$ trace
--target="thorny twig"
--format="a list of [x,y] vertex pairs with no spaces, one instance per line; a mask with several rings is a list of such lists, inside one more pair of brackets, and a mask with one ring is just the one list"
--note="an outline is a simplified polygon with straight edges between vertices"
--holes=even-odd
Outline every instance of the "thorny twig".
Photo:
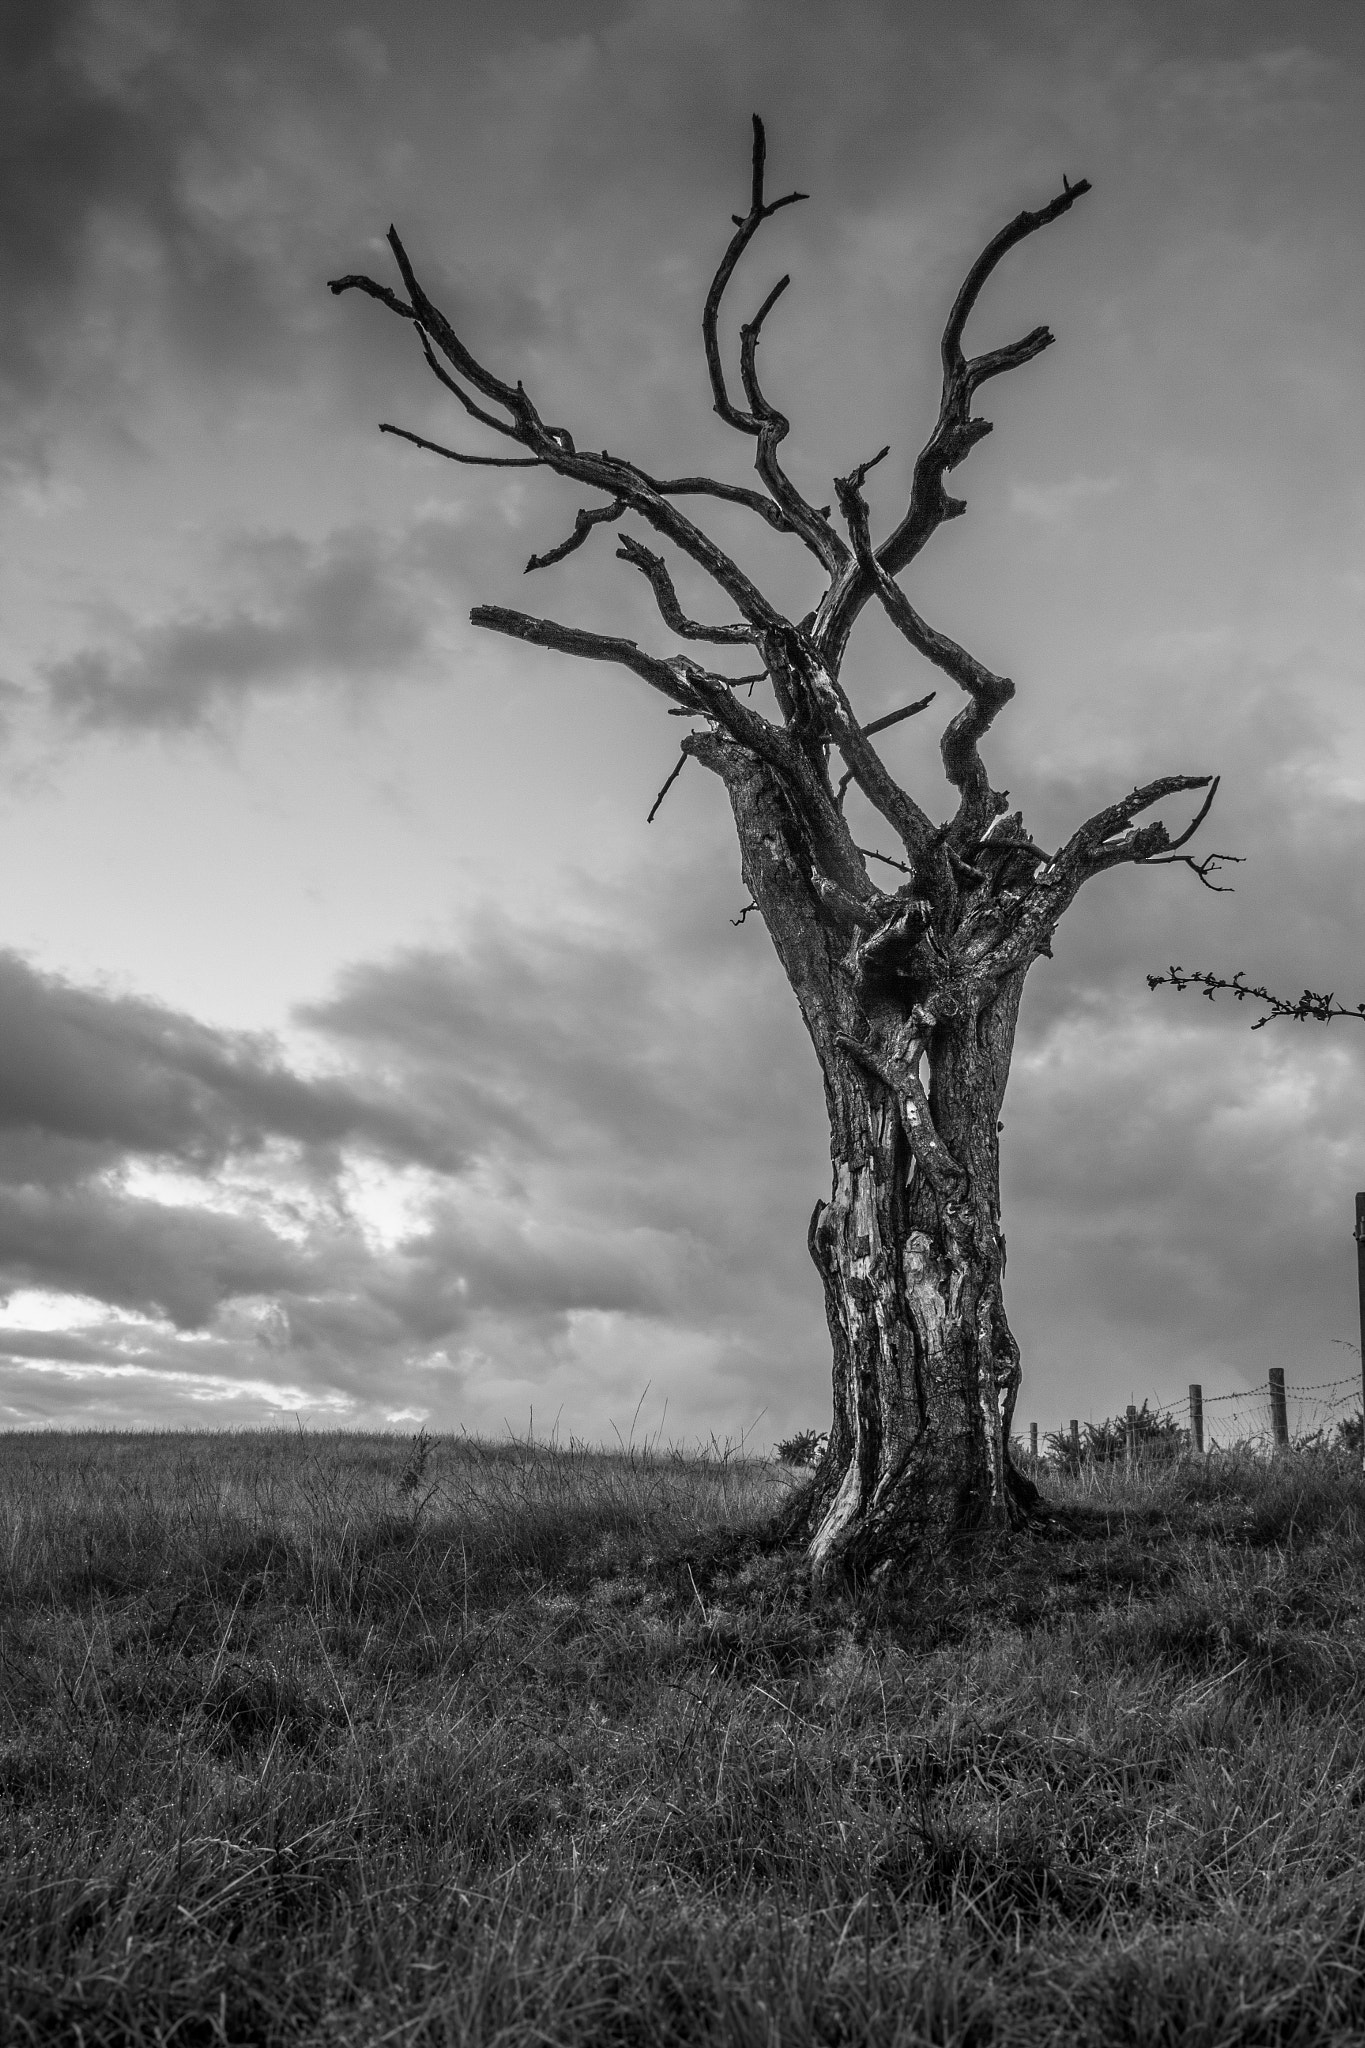
[[1147,975],[1147,983],[1152,990],[1166,984],[1180,992],[1189,987],[1199,987],[1211,1002],[1219,992],[1231,993],[1238,1002],[1251,999],[1266,1006],[1266,1014],[1256,1020],[1251,1029],[1259,1029],[1277,1018],[1328,1023],[1337,1016],[1365,1022],[1365,1002],[1349,1007],[1337,1003],[1334,992],[1322,995],[1307,989],[1292,1001],[1261,986],[1248,984],[1241,969],[1229,979],[1203,970],[1187,971],[1173,964],[1164,975]]

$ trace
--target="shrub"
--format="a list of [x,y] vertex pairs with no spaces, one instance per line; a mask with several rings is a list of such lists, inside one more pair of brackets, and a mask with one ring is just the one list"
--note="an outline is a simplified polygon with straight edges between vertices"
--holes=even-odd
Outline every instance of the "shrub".
[[827,1432],[804,1430],[776,1444],[776,1454],[780,1463],[795,1467],[812,1467],[817,1464],[828,1441]]
[[[1083,1464],[1111,1465],[1123,1461],[1127,1454],[1127,1416],[1119,1415],[1102,1421],[1083,1425],[1079,1434],[1079,1450],[1073,1444],[1069,1433],[1054,1430],[1044,1438],[1048,1457],[1060,1470],[1075,1474]],[[1145,1399],[1135,1417],[1138,1448],[1140,1452],[1176,1455],[1184,1448],[1187,1434],[1172,1415],[1151,1412]]]

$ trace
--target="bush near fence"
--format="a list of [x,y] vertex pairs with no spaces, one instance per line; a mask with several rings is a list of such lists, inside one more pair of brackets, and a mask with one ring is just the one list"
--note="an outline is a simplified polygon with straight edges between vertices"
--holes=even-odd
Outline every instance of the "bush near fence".
[[[1277,1447],[1274,1381],[1263,1390],[1248,1389],[1207,1396],[1196,1384],[1184,1400],[1154,1407],[1148,1402],[1098,1423],[1072,1424],[1069,1429],[1048,1432],[1039,1457],[1017,1437],[1013,1443],[1016,1460],[1024,1469],[1044,1465],[1066,1474],[1129,1462],[1135,1455],[1143,1464],[1178,1459],[1195,1451],[1197,1434],[1202,1433],[1205,1454],[1233,1450],[1270,1451]],[[1358,1374],[1343,1379],[1305,1385],[1283,1383],[1283,1448],[1332,1447],[1360,1453],[1365,1442],[1365,1416],[1360,1408],[1361,1382]],[[1203,1432],[1195,1431],[1196,1403]]]

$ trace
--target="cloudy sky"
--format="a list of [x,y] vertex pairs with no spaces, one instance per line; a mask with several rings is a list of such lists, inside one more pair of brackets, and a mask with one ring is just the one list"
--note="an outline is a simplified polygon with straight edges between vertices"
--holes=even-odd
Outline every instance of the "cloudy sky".
[[[1354,876],[1365,842],[1365,284],[1365,15],[1349,5],[865,0],[385,0],[8,0],[0,14],[0,765],[0,1426],[330,1424],[624,1434],[736,1435],[762,1442],[828,1415],[826,1335],[804,1225],[829,1176],[817,1070],[764,931],[749,919],[723,790],[693,767],[647,826],[678,735],[643,685],[472,631],[471,603],[506,603],[661,643],[648,594],[602,538],[525,586],[523,563],[567,535],[578,499],[558,480],[452,466],[375,432],[380,419],[484,449],[382,307],[324,289],[339,271],[387,272],[389,221],[472,346],[587,444],[744,482],[752,449],[712,417],[699,341],[700,303],[747,187],[750,112],[767,118],[771,188],[812,194],[765,227],[737,284],[735,321],[788,269],[794,282],[765,333],[766,384],[792,420],[791,467],[810,496],[889,439],[873,521],[893,521],[936,407],[937,338],[961,273],[997,225],[1084,175],[1093,194],[1005,263],[972,323],[973,349],[1049,322],[1058,345],[988,393],[996,429],[956,478],[970,506],[914,570],[916,603],[1020,687],[990,742],[992,766],[1044,844],[1141,777],[1178,770],[1224,777],[1203,845],[1246,856],[1221,896],[1178,867],[1096,880],[1029,981],[1004,1122],[1011,1313],[1026,1354],[1020,1423],[1259,1384],[1272,1363],[1303,1384],[1348,1372],[1356,1333],[1352,1193],[1365,1183],[1365,1027],[1272,1026],[1144,982],[1172,960],[1365,998],[1365,917]],[[867,614],[845,675],[867,718],[941,683]],[[712,527],[797,614],[815,601],[808,557],[719,513]],[[886,739],[887,761],[940,816],[939,695],[934,711]]]

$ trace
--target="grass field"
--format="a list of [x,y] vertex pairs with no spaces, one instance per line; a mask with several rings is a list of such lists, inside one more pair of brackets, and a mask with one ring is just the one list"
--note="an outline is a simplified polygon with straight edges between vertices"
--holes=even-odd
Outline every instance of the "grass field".
[[1236,1457],[1048,1490],[1068,1507],[1066,1530],[938,1564],[911,1595],[811,1605],[801,1575],[752,1540],[791,1475],[762,1461],[480,1444],[280,1435],[0,1437],[0,2040],[108,2043],[1029,2043],[1309,2043],[1365,2041],[1365,1491],[1356,1463],[1319,1450],[1269,1463]]

